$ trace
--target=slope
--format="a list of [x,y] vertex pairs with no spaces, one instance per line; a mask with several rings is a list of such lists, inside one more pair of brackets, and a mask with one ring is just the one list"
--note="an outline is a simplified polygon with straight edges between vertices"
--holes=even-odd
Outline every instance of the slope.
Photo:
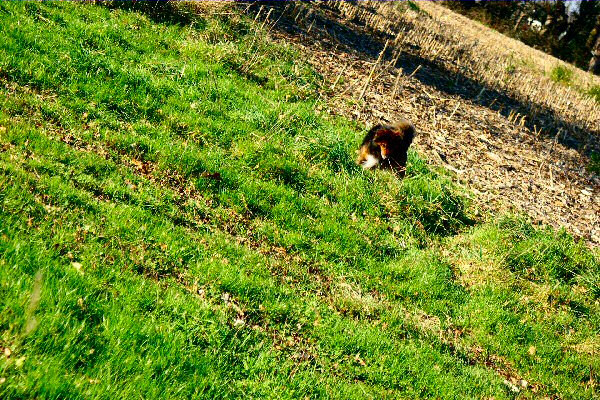
[[[433,162],[455,172],[458,180],[478,194],[482,207],[498,212],[525,212],[535,222],[567,229],[593,246],[600,244],[600,178],[597,165],[600,154],[600,105],[586,91],[600,87],[600,79],[504,36],[432,2],[420,3],[416,11],[400,2],[322,2],[315,8],[298,4],[275,7],[271,19],[275,35],[295,43],[309,58],[313,67],[323,75],[322,98],[327,99],[331,112],[352,116],[365,125],[402,116],[413,120],[421,133],[416,140],[419,150]],[[553,81],[549,75],[557,68],[571,75],[569,85]]]
[[515,395],[587,398],[597,395],[599,267],[598,256],[564,232],[537,229],[514,217],[484,223],[477,216],[478,210],[444,170],[433,168],[415,152],[410,154],[408,176],[402,183],[384,172],[366,173],[353,164],[353,152],[362,132],[353,122],[316,111],[324,105],[316,96],[321,80],[292,47],[272,42],[261,25],[229,9],[192,17],[166,8],[163,15],[86,4],[0,2],[0,147],[0,346],[0,398],[59,398],[306,397],[509,398]]

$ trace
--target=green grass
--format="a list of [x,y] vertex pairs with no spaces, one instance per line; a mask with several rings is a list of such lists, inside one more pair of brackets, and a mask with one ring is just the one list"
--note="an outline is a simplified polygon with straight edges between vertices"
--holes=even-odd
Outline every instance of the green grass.
[[422,11],[420,7],[415,3],[415,2],[411,1],[406,2],[408,3],[409,8],[413,10],[414,11],[420,12]]
[[558,65],[551,70],[550,74],[550,78],[555,82],[560,83],[566,85],[571,85],[573,76],[573,71],[567,67],[562,66]]
[[596,152],[592,152],[590,159],[589,165],[587,167],[588,170],[598,175],[600,175],[600,153]]
[[[598,256],[563,232],[537,230],[520,220],[476,221],[474,208],[445,172],[433,169],[415,153],[410,153],[407,178],[401,182],[387,172],[364,172],[352,162],[363,132],[353,122],[318,114],[315,92],[321,80],[291,47],[273,43],[249,20],[232,14],[157,21],[140,12],[74,3],[0,2],[0,209],[0,398],[220,398],[243,397],[292,398],[499,398],[557,396],[564,398],[591,398],[598,395],[600,270]],[[520,378],[530,382],[517,396],[504,381]]]
[[594,98],[596,102],[600,103],[600,85],[594,85],[596,86],[592,86],[587,92],[587,93],[590,97]]

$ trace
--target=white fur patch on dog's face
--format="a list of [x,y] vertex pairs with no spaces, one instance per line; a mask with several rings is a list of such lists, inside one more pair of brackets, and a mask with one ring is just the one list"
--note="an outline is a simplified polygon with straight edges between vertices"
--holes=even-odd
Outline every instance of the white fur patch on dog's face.
[[379,164],[379,160],[377,158],[370,154],[368,154],[365,161],[362,163],[362,167],[365,169],[370,169],[374,167]]

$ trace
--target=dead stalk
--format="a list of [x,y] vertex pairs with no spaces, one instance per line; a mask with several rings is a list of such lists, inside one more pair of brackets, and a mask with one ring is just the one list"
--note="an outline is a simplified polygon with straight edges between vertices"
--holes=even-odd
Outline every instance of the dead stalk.
[[451,114],[450,113],[449,119],[452,119],[453,115],[454,116],[460,105],[460,103],[457,103],[454,109]]
[[485,91],[485,87],[483,87],[477,96],[476,95],[475,101],[479,101],[481,97]]
[[375,70],[381,61],[386,50],[388,46],[389,40],[387,40],[384,46],[370,72],[364,85],[359,97],[359,101],[363,98],[367,88],[373,75],[375,71]]
[[260,7],[258,12],[255,17],[254,21],[255,23],[258,19],[264,7],[262,4],[261,7]]
[[422,66],[421,63],[409,76],[409,78],[411,78],[419,71]]
[[309,27],[307,30],[307,33],[311,33],[310,32],[316,20],[316,18],[314,18]]
[[402,68],[399,68],[397,72],[397,74],[393,88],[391,98],[394,99],[396,94],[400,78],[403,74],[403,72]]
[[268,12],[266,17],[261,26],[260,30],[262,30],[269,19],[270,16],[273,10],[273,8],[270,8]]
[[[337,76],[332,86],[331,85],[331,90],[334,91],[339,81],[344,73],[347,69],[348,68],[348,64],[346,62],[343,67],[339,74]],[[350,64],[350,68],[357,62],[355,61]]]

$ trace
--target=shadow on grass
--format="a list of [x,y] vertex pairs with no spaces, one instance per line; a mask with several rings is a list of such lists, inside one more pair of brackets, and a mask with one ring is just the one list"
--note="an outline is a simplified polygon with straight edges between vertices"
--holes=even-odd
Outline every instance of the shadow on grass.
[[161,23],[165,23],[182,25],[186,25],[192,22],[192,19],[190,15],[183,13],[175,7],[173,1],[159,0],[150,1],[138,0],[133,0],[129,1],[123,0],[97,0],[96,4],[102,5],[110,9],[121,9],[129,11],[135,11],[144,13],[155,22]]

